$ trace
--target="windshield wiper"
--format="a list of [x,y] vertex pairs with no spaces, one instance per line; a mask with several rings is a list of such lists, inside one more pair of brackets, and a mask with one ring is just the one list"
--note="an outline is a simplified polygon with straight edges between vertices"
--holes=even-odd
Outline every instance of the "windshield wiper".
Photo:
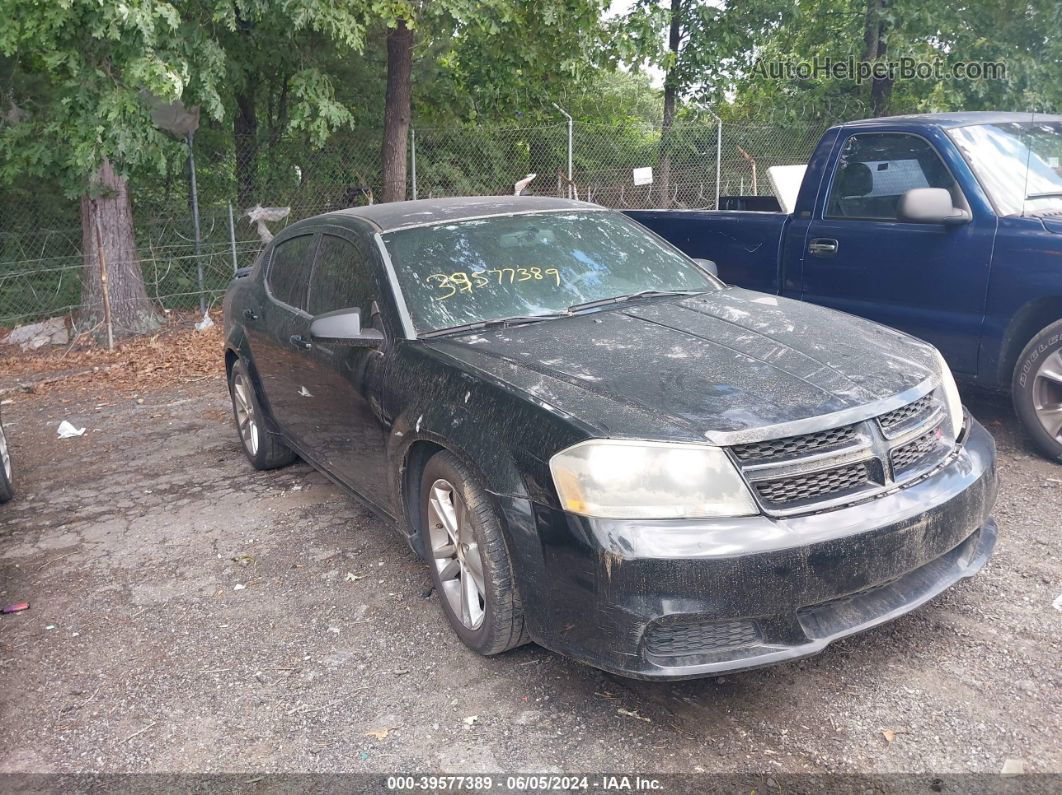
[[637,292],[573,305],[569,307],[569,312],[574,312],[627,301],[632,299],[645,297],[688,296],[701,294],[707,290],[643,290]]
[[526,316],[516,316],[469,323],[428,332],[418,335],[422,338],[427,338],[455,334],[470,331],[527,324],[553,319],[568,317],[572,313],[565,311]]
[[688,296],[701,294],[707,290],[645,290],[570,306],[566,311],[524,316],[516,316],[469,323],[431,331],[420,334],[421,339],[500,327],[508,327],[568,317],[578,311],[627,301],[631,299],[674,296]]
[[1052,192],[1033,193],[1026,196],[1026,200],[1050,198],[1062,198],[1062,191],[1054,191]]

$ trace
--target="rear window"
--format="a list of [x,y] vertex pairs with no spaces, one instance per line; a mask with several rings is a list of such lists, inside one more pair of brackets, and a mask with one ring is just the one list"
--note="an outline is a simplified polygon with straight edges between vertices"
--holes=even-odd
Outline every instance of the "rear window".
[[305,310],[310,273],[313,262],[314,242],[315,238],[312,233],[283,241],[274,247],[269,266],[267,280],[270,292],[275,299],[300,310]]

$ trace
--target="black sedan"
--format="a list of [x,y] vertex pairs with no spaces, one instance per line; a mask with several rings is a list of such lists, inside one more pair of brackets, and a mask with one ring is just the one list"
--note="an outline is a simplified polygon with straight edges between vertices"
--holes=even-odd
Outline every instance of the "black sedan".
[[398,530],[429,564],[444,612],[456,633],[474,651],[493,655],[531,640],[610,671],[646,678],[690,678],[814,654],[831,641],[909,611],[983,566],[994,545],[995,453],[991,436],[963,410],[950,372],[933,347],[889,329],[831,310],[726,286],[709,271],[625,216],[588,204],[557,199],[504,197],[418,201],[357,208],[300,221],[286,228],[230,287],[225,300],[226,362],[235,417],[244,449],[255,468],[279,467],[300,456],[367,503]]

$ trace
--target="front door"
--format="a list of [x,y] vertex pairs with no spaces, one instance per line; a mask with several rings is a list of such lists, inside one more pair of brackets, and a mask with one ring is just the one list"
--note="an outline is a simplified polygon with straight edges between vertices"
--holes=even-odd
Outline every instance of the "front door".
[[804,242],[802,299],[879,321],[935,344],[956,372],[975,374],[995,223],[991,215],[975,210],[972,222],[954,225],[903,222],[898,217],[899,201],[905,191],[915,188],[942,187],[952,192],[954,206],[970,209],[953,176],[930,142],[921,136],[904,133],[856,133],[839,143],[842,148],[828,193],[821,197]]
[[[306,402],[313,410],[306,427],[306,444],[309,451],[329,472],[382,509],[391,512],[391,498],[386,463],[386,448],[389,426],[374,398],[379,368],[390,346],[388,340],[380,347],[363,347],[349,344],[313,341],[307,360],[307,370],[301,377],[311,395]],[[344,228],[322,234],[318,249],[309,292],[308,309],[311,317],[341,309],[360,308],[363,327],[373,326],[384,332],[387,340],[391,339],[378,312],[380,291],[368,243]]]

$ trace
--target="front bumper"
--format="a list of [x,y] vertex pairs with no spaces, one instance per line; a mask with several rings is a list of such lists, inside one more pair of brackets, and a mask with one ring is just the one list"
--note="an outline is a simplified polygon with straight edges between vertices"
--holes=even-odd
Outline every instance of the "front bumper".
[[611,672],[644,679],[691,678],[763,666],[817,653],[834,640],[890,620],[921,605],[961,579],[974,575],[991,556],[997,529],[990,516],[997,489],[994,441],[972,418],[962,448],[945,466],[913,485],[871,501],[821,513],[784,518],[760,516],[721,520],[622,521],[590,519],[535,505],[547,594],[528,595],[534,636],[544,646]]

